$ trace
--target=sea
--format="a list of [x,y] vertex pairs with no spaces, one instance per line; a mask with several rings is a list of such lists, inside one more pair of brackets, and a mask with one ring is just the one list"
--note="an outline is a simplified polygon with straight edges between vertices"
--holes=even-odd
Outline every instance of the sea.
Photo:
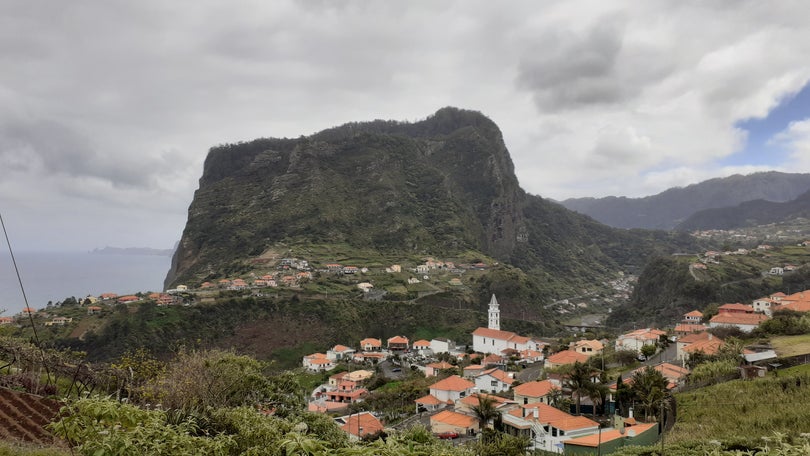
[[[43,309],[49,301],[55,303],[69,297],[80,299],[90,295],[97,296],[102,293],[132,294],[136,292],[159,291],[163,290],[163,282],[170,267],[171,257],[161,255],[105,254],[85,252],[16,252],[14,254],[30,308]],[[25,303],[9,251],[0,252],[0,311],[5,310],[1,316],[12,316],[25,308]]]

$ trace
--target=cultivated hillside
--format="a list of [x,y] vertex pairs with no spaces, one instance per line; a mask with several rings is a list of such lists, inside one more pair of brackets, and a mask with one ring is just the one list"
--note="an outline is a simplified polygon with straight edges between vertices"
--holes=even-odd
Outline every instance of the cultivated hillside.
[[180,283],[198,283],[248,271],[251,259],[282,243],[308,242],[321,244],[338,243],[385,253],[386,257],[423,255],[450,256],[472,251],[521,268],[546,289],[572,291],[629,267],[640,267],[651,254],[691,248],[693,241],[685,236],[672,236],[658,232],[614,230],[521,189],[498,126],[480,113],[445,107],[423,121],[412,123],[385,121],[352,123],[296,139],[263,139],[211,148],[199,185],[189,209],[188,221],[166,280],[167,287]]
[[567,208],[589,216],[610,226],[621,228],[672,229],[695,213],[705,209],[731,207],[747,201],[760,200],[775,202],[786,202],[794,199],[810,189],[810,174],[792,174],[776,172],[765,172],[746,175],[734,175],[729,177],[713,179],[681,188],[672,188],[656,195],[640,198],[617,197],[568,199],[560,203]]

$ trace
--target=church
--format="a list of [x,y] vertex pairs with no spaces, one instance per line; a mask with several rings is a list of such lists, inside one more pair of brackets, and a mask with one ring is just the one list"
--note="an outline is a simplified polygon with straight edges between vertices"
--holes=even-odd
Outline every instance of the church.
[[515,350],[519,352],[526,350],[540,351],[545,344],[540,341],[534,340],[528,337],[521,336],[509,331],[502,331],[500,328],[500,314],[499,303],[493,293],[489,304],[488,315],[488,328],[479,327],[473,333],[473,347],[474,351],[484,353],[503,355],[505,350]]

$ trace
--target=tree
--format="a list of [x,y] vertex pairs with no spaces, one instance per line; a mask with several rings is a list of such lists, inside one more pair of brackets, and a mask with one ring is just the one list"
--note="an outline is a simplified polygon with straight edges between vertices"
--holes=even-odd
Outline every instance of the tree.
[[655,416],[662,401],[666,396],[668,382],[660,372],[649,366],[642,370],[638,371],[634,374],[631,389],[635,399],[639,402],[643,409],[645,414],[645,420],[649,420],[649,416]]
[[583,395],[587,395],[588,391],[592,388],[593,382],[591,381],[592,371],[587,365],[576,361],[568,373],[565,383],[567,387],[571,390],[572,396],[575,396],[575,402],[576,406],[575,411],[578,416],[580,414],[581,398]]
[[473,412],[479,420],[480,429],[483,430],[488,427],[489,421],[497,418],[499,414],[495,407],[495,399],[480,393],[477,394],[478,404],[472,407]]
[[654,345],[643,345],[641,349],[641,354],[645,356],[647,359],[651,357],[656,353],[657,349],[658,348]]
[[617,379],[616,396],[616,400],[618,411],[620,415],[625,416],[627,411],[628,410],[633,398],[633,393],[630,387],[624,382],[621,373]]

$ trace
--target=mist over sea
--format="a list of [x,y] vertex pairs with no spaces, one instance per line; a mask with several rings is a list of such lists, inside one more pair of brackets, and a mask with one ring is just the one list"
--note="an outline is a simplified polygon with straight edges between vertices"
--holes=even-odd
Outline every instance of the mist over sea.
[[[72,296],[78,299],[90,295],[97,296],[102,293],[111,292],[121,295],[143,291],[160,291],[171,262],[170,256],[122,254],[93,254],[86,252],[14,252],[30,306],[39,309],[44,308],[48,301],[56,302]],[[0,253],[0,310],[6,309],[2,316],[11,316],[19,312],[25,307],[24,302],[9,253],[6,250]]]

